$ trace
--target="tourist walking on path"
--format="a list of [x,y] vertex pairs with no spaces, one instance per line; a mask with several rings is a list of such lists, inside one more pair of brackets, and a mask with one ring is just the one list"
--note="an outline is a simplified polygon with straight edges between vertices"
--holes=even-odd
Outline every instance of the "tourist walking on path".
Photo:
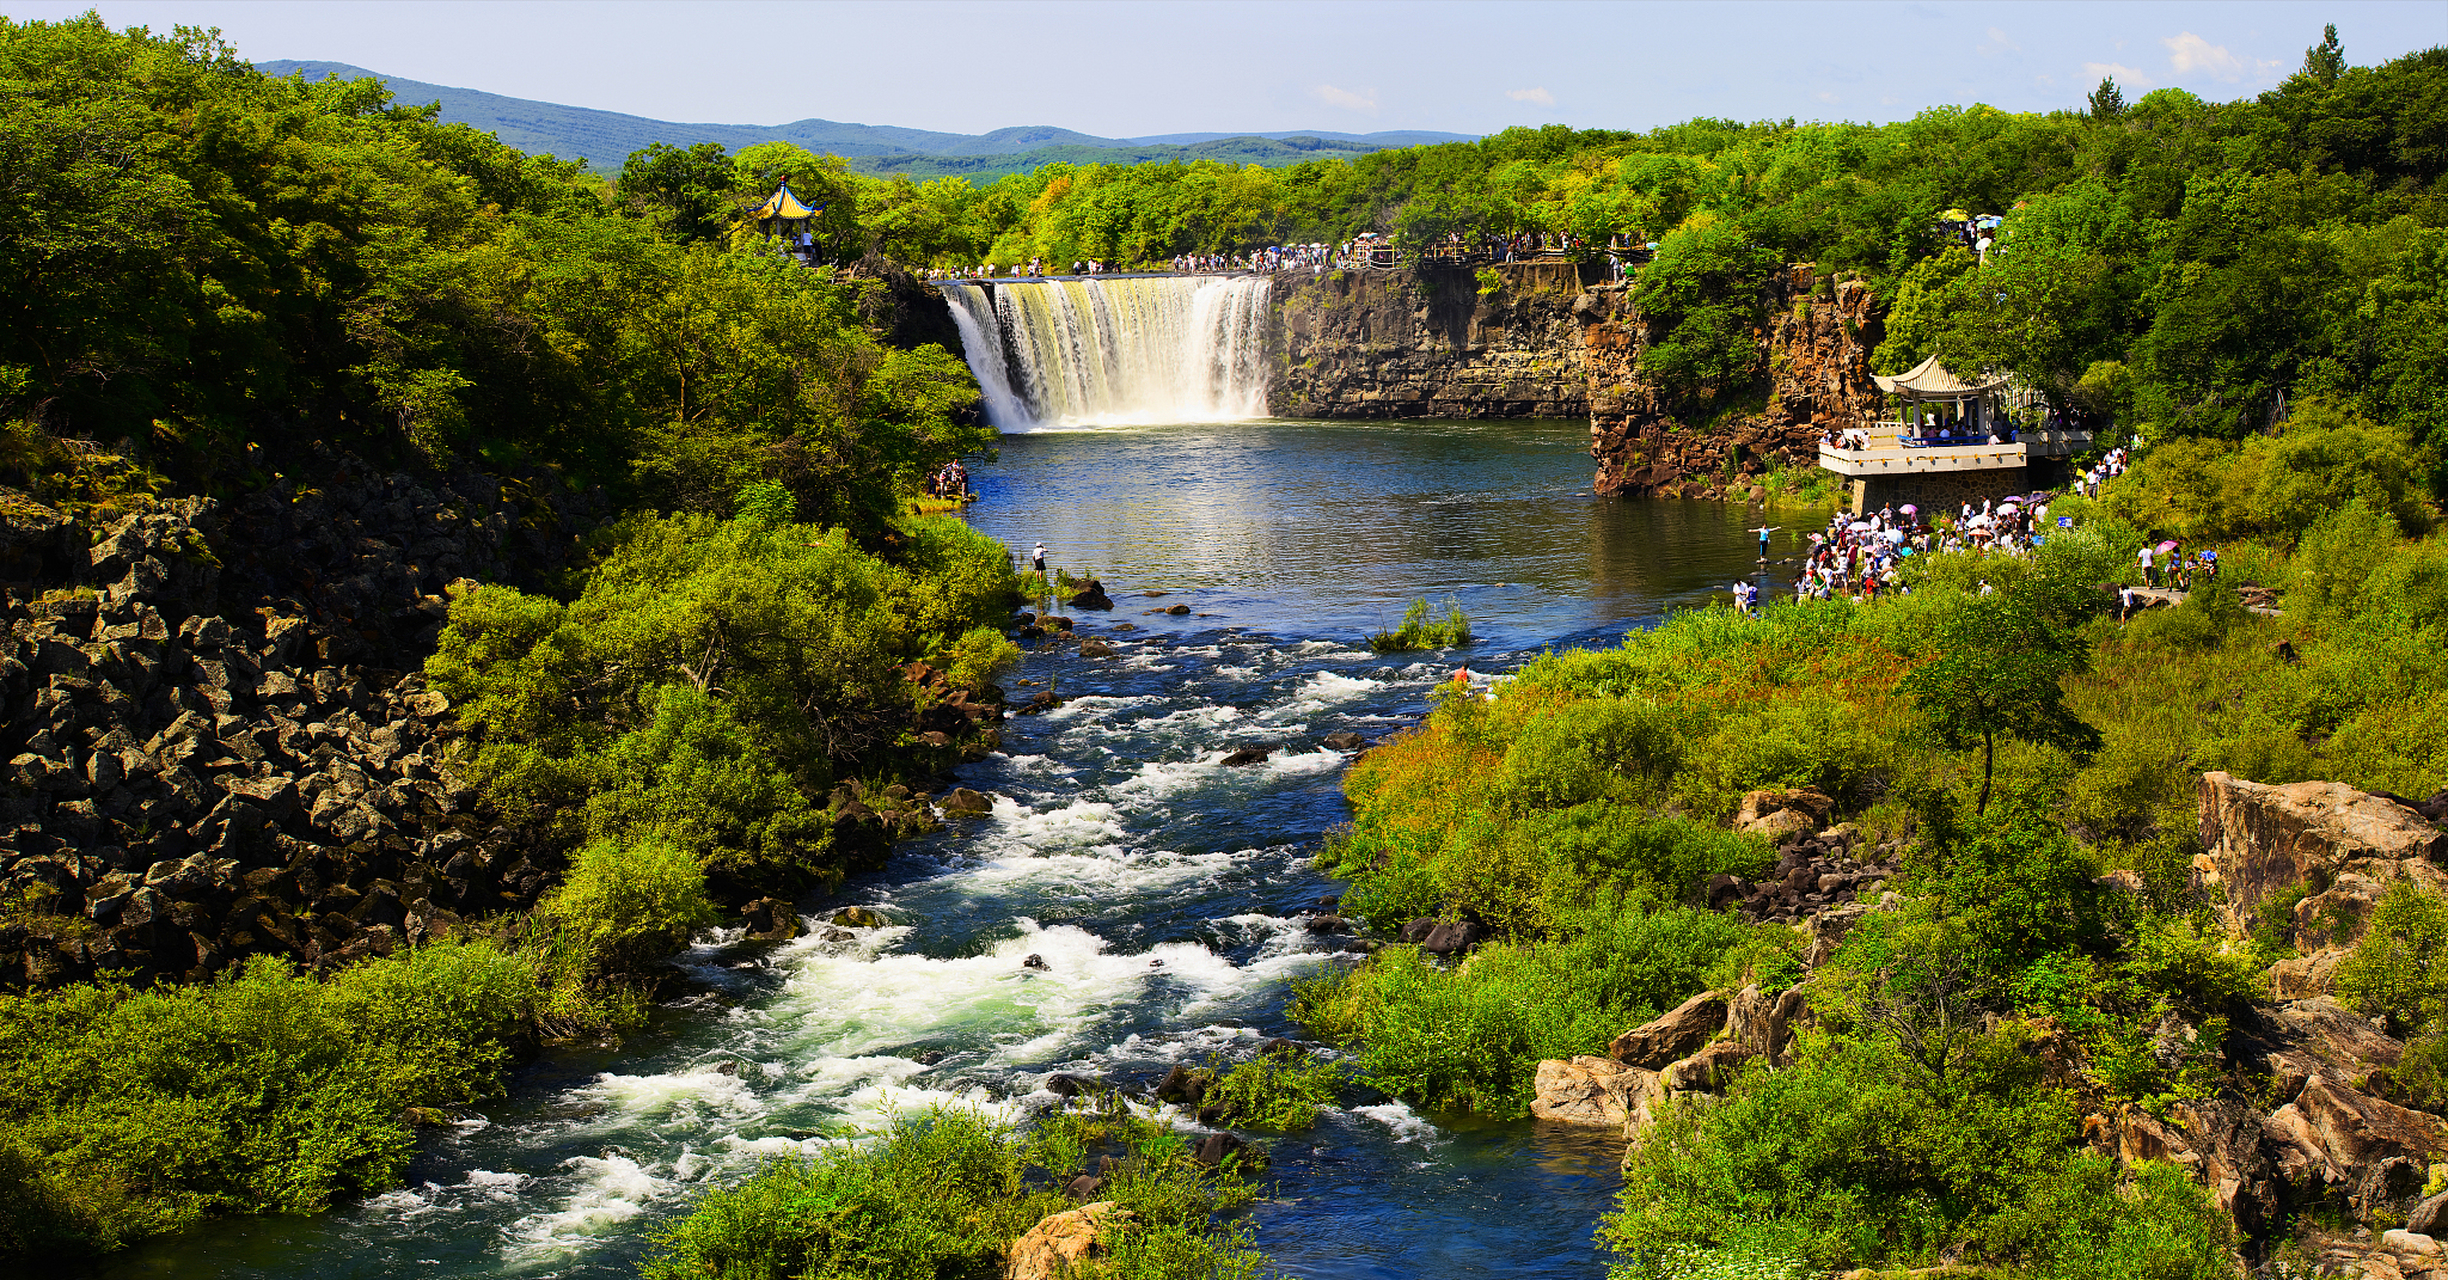
[[2155,586],[2154,567],[2155,547],[2146,544],[2138,553],[2138,562],[2145,586]]

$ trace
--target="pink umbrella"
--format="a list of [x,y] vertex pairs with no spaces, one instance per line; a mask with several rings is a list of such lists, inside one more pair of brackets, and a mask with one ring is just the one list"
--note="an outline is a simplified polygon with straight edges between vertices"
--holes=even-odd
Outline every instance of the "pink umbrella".
[[2175,541],[2169,539],[2158,544],[2157,550],[2161,552],[2173,551],[2178,548],[2179,544]]
[[1916,515],[1920,512],[1916,505],[1907,503],[1902,505],[1899,509],[1902,513],[1909,515]]

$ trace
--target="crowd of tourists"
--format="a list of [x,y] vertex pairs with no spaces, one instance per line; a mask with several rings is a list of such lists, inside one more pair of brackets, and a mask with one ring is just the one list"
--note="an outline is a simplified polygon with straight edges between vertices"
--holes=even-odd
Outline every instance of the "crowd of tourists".
[[966,499],[969,495],[969,476],[965,467],[957,459],[946,464],[928,477],[926,483],[927,492],[931,497]]
[[[1885,595],[1910,593],[1901,573],[1903,562],[1912,556],[1956,552],[2018,556],[2027,555],[2045,539],[2049,494],[2035,494],[2028,497],[1961,505],[1951,521],[1929,522],[1916,505],[1887,506],[1871,513],[1836,512],[1824,530],[1812,533],[1791,587],[1796,600],[1846,598],[1873,600]],[[1736,606],[1747,613],[1757,604],[1759,588],[1744,582],[1735,586]],[[1759,529],[1763,562],[1772,528]]]

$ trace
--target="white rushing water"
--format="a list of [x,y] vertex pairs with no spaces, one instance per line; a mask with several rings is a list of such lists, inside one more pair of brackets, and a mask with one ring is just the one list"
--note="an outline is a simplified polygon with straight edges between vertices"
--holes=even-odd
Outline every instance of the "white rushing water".
[[943,284],[971,368],[979,380],[990,420],[1003,431],[1105,425],[1223,421],[1262,416],[1266,410],[1265,326],[1269,284],[1266,278],[1209,276],[954,283]]

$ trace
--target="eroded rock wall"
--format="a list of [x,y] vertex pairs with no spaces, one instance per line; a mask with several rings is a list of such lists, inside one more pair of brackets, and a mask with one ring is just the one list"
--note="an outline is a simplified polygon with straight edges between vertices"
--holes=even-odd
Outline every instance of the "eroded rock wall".
[[445,618],[444,583],[467,576],[535,585],[568,562],[577,528],[598,515],[581,496],[497,477],[384,475],[347,458],[324,457],[313,483],[282,481],[231,503],[186,498],[92,525],[12,494],[0,494],[8,585],[0,600],[0,897],[0,986],[43,986],[108,971],[195,980],[259,951],[322,966],[389,949],[460,917],[530,904],[560,868],[500,832],[444,763],[451,707],[415,673]]
[[1475,418],[1576,417],[1588,411],[1589,378],[1584,352],[1584,320],[1574,307],[1583,294],[1582,268],[1567,262],[1496,266],[1503,287],[1482,295],[1480,279],[1470,270],[1356,271],[1277,275],[1273,287],[1275,373],[1270,388],[1270,411],[1279,416],[1321,418]]
[[1792,266],[1774,285],[1769,301],[1774,319],[1754,336],[1765,345],[1770,388],[1765,405],[1703,417],[1709,410],[1678,407],[1639,374],[1636,362],[1654,335],[1621,286],[1593,290],[1579,308],[1585,318],[1584,349],[1598,493],[1622,496],[1744,497],[1759,476],[1771,470],[1816,467],[1816,440],[1830,426],[1849,427],[1875,412],[1881,401],[1868,361],[1878,339],[1878,311],[1868,286],[1858,281],[1819,282],[1808,264]]

